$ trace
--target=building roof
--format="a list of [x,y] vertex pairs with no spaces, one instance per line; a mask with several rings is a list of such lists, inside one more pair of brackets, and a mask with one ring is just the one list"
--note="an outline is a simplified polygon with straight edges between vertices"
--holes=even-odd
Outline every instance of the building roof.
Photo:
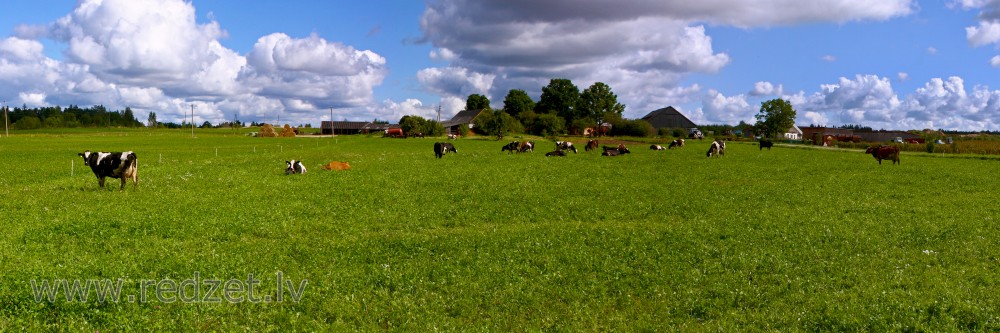
[[655,128],[694,128],[698,126],[695,124],[677,110],[671,106],[653,111],[646,115],[642,119],[651,124]]
[[465,110],[461,111],[451,118],[450,120],[446,121],[442,124],[444,127],[448,127],[463,124],[468,124],[473,123],[473,120],[486,110],[484,109],[479,109],[477,110]]
[[785,132],[787,133],[793,133],[801,135],[803,134],[802,130],[795,125],[794,125]]
[[360,130],[371,122],[367,122],[361,121],[362,122],[354,121],[332,121],[334,122],[326,121],[321,121],[321,129],[330,129],[331,125],[335,128],[339,130]]

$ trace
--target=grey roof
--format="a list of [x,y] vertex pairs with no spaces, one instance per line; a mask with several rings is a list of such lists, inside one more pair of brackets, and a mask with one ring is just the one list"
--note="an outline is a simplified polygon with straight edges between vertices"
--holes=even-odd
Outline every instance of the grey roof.
[[371,122],[346,121],[335,121],[331,123],[330,121],[321,121],[321,129],[330,129],[332,124],[336,129],[341,130],[359,130]]
[[461,111],[451,118],[451,119],[442,123],[443,127],[448,127],[463,124],[467,124],[472,123],[474,119],[482,113],[486,109],[480,109],[476,110],[465,110]]
[[653,111],[646,115],[642,119],[651,124],[655,128],[694,128],[698,126],[695,124],[677,110],[671,106]]

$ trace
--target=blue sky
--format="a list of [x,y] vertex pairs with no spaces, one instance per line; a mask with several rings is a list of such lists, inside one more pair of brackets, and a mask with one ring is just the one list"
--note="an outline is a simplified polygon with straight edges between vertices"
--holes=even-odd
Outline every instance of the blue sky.
[[751,122],[762,101],[785,97],[798,109],[798,125],[861,124],[877,128],[908,129],[937,128],[971,130],[1000,130],[1000,49],[999,0],[832,0],[814,3],[794,0],[636,0],[628,1],[572,0],[534,1],[528,0],[322,1],[253,2],[213,0],[4,1],[6,18],[0,26],[0,96],[12,105],[104,105],[113,108],[131,107],[140,116],[155,111],[161,121],[179,121],[191,103],[196,105],[196,121],[220,122],[238,114],[241,120],[313,123],[328,119],[331,106],[338,120],[398,119],[404,115],[434,116],[439,105],[445,118],[461,110],[469,93],[485,94],[498,109],[509,89],[522,89],[537,99],[550,78],[569,78],[582,90],[596,82],[607,82],[626,106],[626,117],[635,118],[671,104],[699,124]]

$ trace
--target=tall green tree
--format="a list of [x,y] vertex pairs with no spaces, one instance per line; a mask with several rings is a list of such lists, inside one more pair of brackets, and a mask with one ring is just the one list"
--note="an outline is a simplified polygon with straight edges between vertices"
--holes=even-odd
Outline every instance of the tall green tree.
[[472,94],[468,96],[466,103],[466,110],[473,110],[490,109],[490,101],[486,96],[478,94]]
[[759,113],[754,117],[757,119],[755,126],[758,132],[763,136],[769,138],[775,138],[786,131],[794,125],[796,115],[796,111],[790,102],[779,98],[766,101],[762,103]]
[[524,90],[516,89],[511,89],[505,97],[504,102],[503,111],[516,118],[520,118],[520,115],[525,112],[532,111],[535,107],[535,103],[531,98]]
[[580,110],[580,114],[596,121],[602,121],[608,118],[607,116],[612,113],[621,116],[625,110],[625,106],[617,101],[617,95],[613,93],[611,87],[602,82],[596,82],[581,93],[580,99],[578,106]]
[[406,115],[401,118],[399,122],[401,128],[406,135],[412,135],[418,133],[426,133],[426,126],[427,120],[419,116],[413,115]]
[[566,123],[571,123],[578,118],[583,116],[577,113],[577,104],[580,98],[580,93],[578,88],[568,79],[552,79],[548,85],[542,88],[542,93],[540,99],[535,108],[537,114],[542,114],[551,113],[556,114],[564,119]]

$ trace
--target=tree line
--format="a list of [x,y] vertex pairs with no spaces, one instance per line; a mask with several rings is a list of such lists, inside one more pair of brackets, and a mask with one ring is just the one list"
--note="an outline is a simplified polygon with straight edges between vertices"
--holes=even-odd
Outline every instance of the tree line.
[[8,108],[7,113],[8,120],[12,128],[19,129],[60,128],[89,127],[143,127],[143,123],[136,119],[132,110],[128,107],[120,111],[109,111],[102,105],[96,105],[85,109],[75,105],[64,108],[59,106],[32,108],[25,106],[20,107]]

